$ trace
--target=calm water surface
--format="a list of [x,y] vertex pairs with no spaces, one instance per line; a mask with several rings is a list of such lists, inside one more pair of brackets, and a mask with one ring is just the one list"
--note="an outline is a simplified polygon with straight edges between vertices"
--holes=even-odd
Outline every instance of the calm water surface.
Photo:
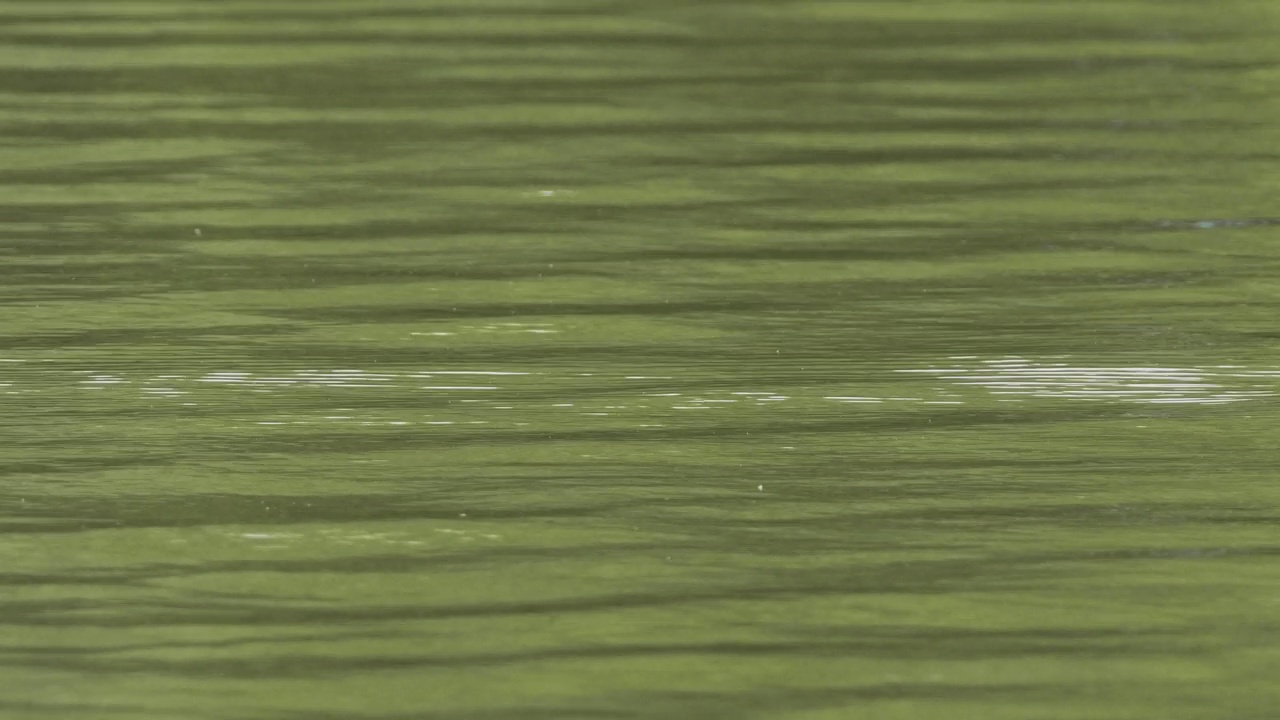
[[1280,489],[1276,476],[1280,385],[1280,13],[1272,2],[613,2],[606,0],[426,0],[3,2],[0,12],[0,718],[184,720],[486,718],[1273,719],[1280,696]]

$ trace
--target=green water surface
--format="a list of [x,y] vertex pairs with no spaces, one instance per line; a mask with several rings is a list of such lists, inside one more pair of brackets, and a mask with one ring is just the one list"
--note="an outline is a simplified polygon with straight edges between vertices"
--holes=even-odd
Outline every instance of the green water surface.
[[1280,716],[1280,411],[1280,5],[1263,1],[1171,2],[428,0],[1,0],[0,5],[0,718],[75,720],[723,719],[1266,720]]

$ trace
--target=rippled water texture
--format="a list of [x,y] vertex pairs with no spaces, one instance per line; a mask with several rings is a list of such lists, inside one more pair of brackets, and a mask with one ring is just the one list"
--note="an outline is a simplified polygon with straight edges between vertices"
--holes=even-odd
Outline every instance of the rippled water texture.
[[1270,2],[922,2],[506,0],[0,1],[0,718],[23,719],[405,720],[423,718],[1271,720],[1280,704],[1280,486],[1276,485],[1280,318],[1280,11]]

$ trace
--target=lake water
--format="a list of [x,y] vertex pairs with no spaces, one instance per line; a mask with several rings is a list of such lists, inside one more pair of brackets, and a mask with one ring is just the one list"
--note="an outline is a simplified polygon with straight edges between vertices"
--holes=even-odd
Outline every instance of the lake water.
[[1280,375],[1280,9],[1272,2],[610,2],[606,0],[5,1],[0,17],[0,717],[135,720],[622,718],[1267,720],[1280,702],[1280,486],[1277,482]]

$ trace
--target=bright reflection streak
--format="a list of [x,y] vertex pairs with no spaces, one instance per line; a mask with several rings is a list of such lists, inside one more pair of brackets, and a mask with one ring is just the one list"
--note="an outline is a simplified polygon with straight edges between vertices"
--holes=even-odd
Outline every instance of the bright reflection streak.
[[1066,356],[952,356],[928,365],[892,368],[852,364],[826,375],[786,374],[767,366],[767,379],[752,379],[753,368],[743,368],[742,374],[707,373],[705,368],[690,367],[688,376],[669,368],[636,368],[611,373],[418,368],[369,371],[353,368],[275,368],[184,373],[139,373],[133,367],[43,360],[17,361],[1,359],[0,395],[93,391],[95,404],[143,400],[147,406],[215,406],[235,412],[235,422],[254,426],[336,425],[396,428],[398,432],[429,432],[432,426],[450,426],[465,433],[473,424],[500,427],[550,426],[577,418],[632,427],[661,427],[678,415],[684,423],[719,422],[736,414],[884,414],[927,405],[930,413],[947,412],[942,406],[982,403],[1036,403],[1050,401],[1203,405],[1221,405],[1273,397],[1280,392],[1280,369],[1219,364],[1191,367],[1083,363]]
[[1173,404],[1219,404],[1249,400],[1276,395],[1272,388],[1244,387],[1251,380],[1275,377],[1280,371],[1252,370],[1223,365],[1201,368],[1146,366],[1083,366],[1062,362],[1046,362],[1016,356],[982,360],[972,356],[952,356],[949,360],[976,361],[922,369],[901,369],[896,372],[929,375],[957,386],[982,387],[992,394],[1049,398]]

